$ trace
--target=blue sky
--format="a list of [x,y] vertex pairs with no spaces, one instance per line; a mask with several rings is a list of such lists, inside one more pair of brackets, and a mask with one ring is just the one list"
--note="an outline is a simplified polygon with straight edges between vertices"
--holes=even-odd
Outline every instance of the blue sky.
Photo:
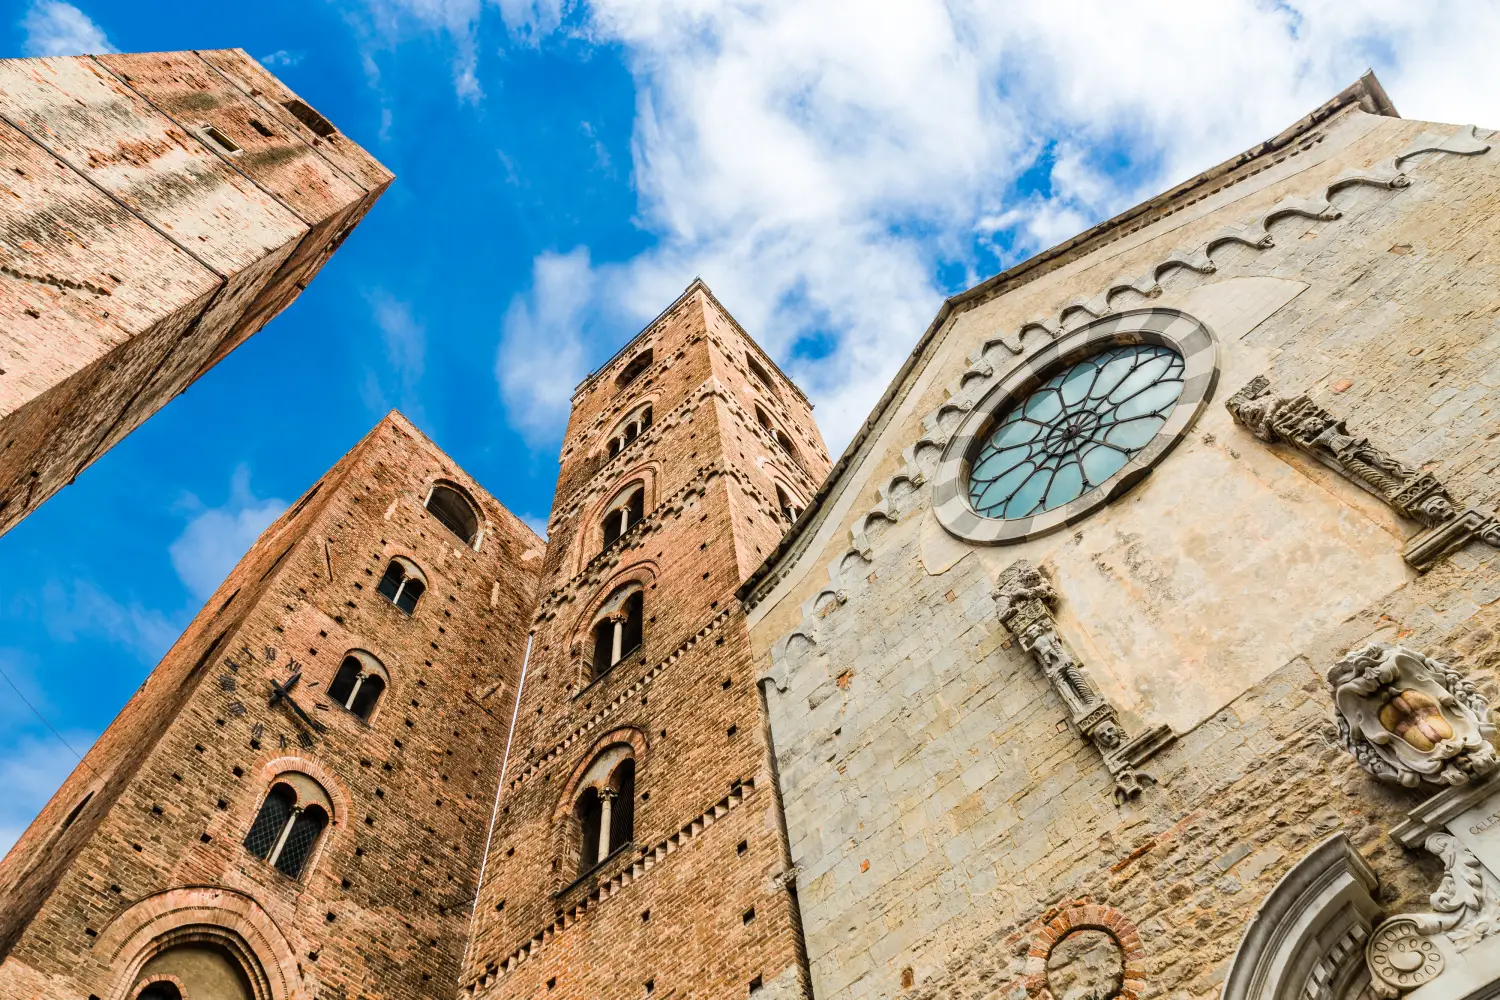
[[1483,0],[1106,4],[908,0],[854,4],[824,0],[270,0],[244,4],[151,0],[5,0],[0,5],[0,56],[242,46],[391,168],[398,180],[296,304],[0,541],[0,666],[20,691],[0,682],[0,847],[10,843],[114,714],[257,533],[392,407],[398,407],[512,510],[539,525],[549,507],[568,396],[576,382],[699,275],[809,392],[832,451],[841,449],[944,297],[1278,131],[1373,66],[1405,115],[1500,126],[1500,69],[1487,48],[1500,33],[1500,6]]

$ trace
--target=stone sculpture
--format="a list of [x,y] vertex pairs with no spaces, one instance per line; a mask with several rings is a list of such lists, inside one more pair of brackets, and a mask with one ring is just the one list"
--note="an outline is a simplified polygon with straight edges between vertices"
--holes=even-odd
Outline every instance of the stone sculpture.
[[1488,706],[1469,681],[1448,666],[1405,647],[1373,641],[1348,653],[1328,671],[1341,740],[1364,769],[1378,778],[1414,788],[1422,784],[1445,786],[1465,784],[1494,770],[1498,761],[1490,741],[1495,731],[1488,719]]

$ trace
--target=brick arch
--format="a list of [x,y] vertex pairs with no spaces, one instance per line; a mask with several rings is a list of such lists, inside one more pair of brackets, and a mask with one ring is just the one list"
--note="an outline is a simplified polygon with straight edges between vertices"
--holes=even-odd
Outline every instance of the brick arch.
[[597,586],[587,602],[583,604],[569,632],[569,649],[575,652],[583,648],[584,641],[598,611],[613,593],[623,586],[635,581],[648,590],[657,579],[659,567],[654,559],[643,559],[621,569]]
[[1047,984],[1047,963],[1053,949],[1064,937],[1077,930],[1096,930],[1110,935],[1121,949],[1123,969],[1122,986],[1118,1000],[1138,1000],[1144,989],[1144,950],[1136,927],[1123,913],[1111,907],[1081,900],[1060,910],[1040,927],[1032,941],[1026,960],[1026,991],[1030,1000],[1055,1000]]
[[475,515],[477,522],[476,536],[468,548],[474,551],[479,551],[485,539],[493,528],[493,523],[484,506],[470,487],[458,479],[440,472],[423,477],[423,487],[418,499],[418,505],[425,513],[427,503],[437,485],[447,487],[460,495],[470,506]]
[[564,784],[553,812],[553,822],[562,819],[570,810],[579,793],[579,787],[592,765],[609,747],[622,744],[629,745],[638,769],[648,749],[648,744],[644,733],[636,727],[618,727],[597,739],[580,759]]
[[611,419],[606,426],[601,420],[600,427],[590,448],[589,454],[596,457],[606,455],[609,443],[617,431],[622,429],[628,417],[649,405],[652,410],[652,427],[656,426],[657,421],[660,416],[659,409],[660,398],[662,394],[660,388],[653,388],[630,399],[628,403],[623,402],[611,407],[606,413]]
[[334,661],[332,669],[316,678],[322,686],[320,690],[326,692],[346,658],[357,653],[364,653],[376,660],[385,672],[387,686],[370,718],[365,722],[372,727],[386,702],[400,689],[404,689],[406,669],[400,660],[386,654],[377,643],[369,641],[362,636],[355,637],[345,635],[346,648]]
[[153,975],[138,983],[135,990],[130,996],[130,1000],[134,1000],[142,994],[151,986],[163,982],[168,982],[177,988],[182,1000],[198,1000],[191,995],[183,982],[177,977],[170,974],[163,973]]
[[105,970],[93,991],[105,1000],[130,1000],[135,977],[148,960],[175,943],[210,942],[226,945],[244,961],[253,960],[258,968],[249,970],[257,1000],[312,1000],[299,970],[294,949],[278,925],[253,897],[240,891],[220,886],[190,885],[167,890],[143,898],[114,917],[103,929],[92,947]]

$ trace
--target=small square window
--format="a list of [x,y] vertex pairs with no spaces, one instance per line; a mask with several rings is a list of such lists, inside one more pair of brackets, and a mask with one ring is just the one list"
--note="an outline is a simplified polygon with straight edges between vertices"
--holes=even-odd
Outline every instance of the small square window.
[[749,993],[753,995],[761,990],[763,985],[761,976],[758,975],[749,982]]
[[748,840],[743,840],[737,845],[736,854],[742,856],[748,851]]
[[742,914],[742,923],[747,925],[755,920],[756,913],[755,908],[751,907]]
[[651,911],[648,909],[642,912],[641,917],[642,922],[649,922],[651,915]]

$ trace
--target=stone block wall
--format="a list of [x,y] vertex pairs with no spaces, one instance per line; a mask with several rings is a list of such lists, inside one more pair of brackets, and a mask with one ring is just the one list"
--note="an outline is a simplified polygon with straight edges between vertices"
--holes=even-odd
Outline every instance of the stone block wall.
[[[1488,132],[1375,116],[1350,104],[1207,182],[1156,204],[1141,220],[956,306],[792,552],[749,598],[752,641],[763,668],[815,994],[822,998],[1083,996],[1087,955],[1046,968],[1052,945],[1078,927],[1109,926],[1127,971],[1121,995],[1205,997],[1215,994],[1246,923],[1272,885],[1321,838],[1343,830],[1375,871],[1387,910],[1424,909],[1442,868],[1386,836],[1424,794],[1380,786],[1338,745],[1324,673],[1346,650],[1373,639],[1402,643],[1454,663],[1494,697],[1497,552],[1477,539],[1422,574],[1401,560],[1402,545],[1421,527],[1308,454],[1253,438],[1222,406],[1229,395],[1264,373],[1280,395],[1306,394],[1403,463],[1434,474],[1462,501],[1491,506],[1500,492],[1491,438],[1500,431],[1495,385],[1497,293],[1493,278],[1500,163]],[[1218,384],[1194,426],[1144,480],[1115,502],[1059,532],[1008,546],[972,546],[942,530],[931,509],[932,481],[950,434],[1031,351],[1096,319],[1142,308],[1178,309],[1209,326],[1218,344]],[[1142,765],[1158,782],[1119,807],[1101,754],[1073,728],[1067,706],[999,620],[992,590],[1005,569],[1024,556],[1057,587],[1057,629],[1132,735],[1165,722],[1176,739]]]

